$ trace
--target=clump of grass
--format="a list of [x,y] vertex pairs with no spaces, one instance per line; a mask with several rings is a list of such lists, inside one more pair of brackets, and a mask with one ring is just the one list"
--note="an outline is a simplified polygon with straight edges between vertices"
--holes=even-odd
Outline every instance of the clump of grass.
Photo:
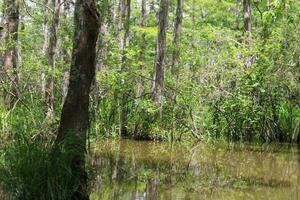
[[72,190],[68,184],[72,178],[68,162],[68,155],[60,155],[59,163],[55,156],[53,156],[52,145],[45,145],[45,143],[38,140],[32,140],[29,138],[23,137],[19,135],[18,138],[16,138],[1,150],[0,171],[0,182],[3,187],[3,190],[8,199],[19,200],[61,200],[70,199],[71,190]]

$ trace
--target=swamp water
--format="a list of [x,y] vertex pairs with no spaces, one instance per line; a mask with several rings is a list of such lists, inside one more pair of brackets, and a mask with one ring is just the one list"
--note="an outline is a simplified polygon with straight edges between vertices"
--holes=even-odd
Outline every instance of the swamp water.
[[227,200],[244,200],[249,199],[260,200],[300,200],[300,156],[296,146],[276,145],[265,145],[261,146],[249,145],[225,144],[202,144],[188,145],[153,142],[124,140],[116,141],[107,140],[98,142],[92,150],[91,162],[92,166],[92,170],[95,176],[92,187],[91,200],[145,200],[155,200],[159,199],[166,200],[191,200],[195,199],[214,200],[222,199]]

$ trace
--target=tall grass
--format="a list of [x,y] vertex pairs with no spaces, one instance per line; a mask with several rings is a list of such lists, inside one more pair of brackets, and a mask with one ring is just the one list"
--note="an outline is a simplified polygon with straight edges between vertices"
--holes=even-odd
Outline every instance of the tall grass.
[[[16,136],[11,143],[1,150],[0,181],[2,184],[3,189],[6,194],[8,199],[25,200],[59,200],[70,199],[71,190],[73,189],[68,186],[72,177],[69,167],[68,155],[62,155],[58,161],[53,155],[51,145],[45,145],[45,143],[37,140],[31,140],[24,136],[19,135],[17,139]],[[60,159],[64,157],[66,159]]]
[[68,185],[72,176],[69,168],[70,164],[69,155],[64,155],[63,150],[59,158],[53,156],[53,145],[54,134],[57,126],[55,122],[51,121],[45,121],[43,115],[43,108],[31,103],[29,108],[19,105],[9,111],[2,107],[0,109],[0,123],[1,127],[0,134],[1,139],[0,146],[0,198],[10,200],[61,200],[70,199],[70,196],[72,188]]

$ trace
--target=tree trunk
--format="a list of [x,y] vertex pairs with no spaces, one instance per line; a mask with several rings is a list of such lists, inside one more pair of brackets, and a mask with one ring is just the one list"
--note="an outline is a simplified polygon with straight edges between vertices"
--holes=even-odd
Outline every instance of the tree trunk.
[[[144,75],[143,74],[144,68],[145,57],[146,43],[146,38],[145,40],[146,34],[144,33],[142,33],[141,40],[141,50],[140,57],[141,65],[139,66],[140,74]],[[144,91],[144,84],[141,76],[140,75],[137,79],[137,92],[136,96],[138,101],[142,95]],[[146,0],[142,0],[141,15],[142,15],[140,27],[141,26],[142,28],[146,26],[146,21],[147,17],[146,12]]]
[[104,70],[104,62],[107,57],[108,47],[108,39],[109,31],[109,23],[106,21],[102,21],[100,29],[100,35],[98,43],[97,61],[96,66],[96,71],[98,72]]
[[68,92],[66,98],[62,111],[60,124],[56,141],[56,150],[58,145],[64,144],[65,150],[71,157],[71,171],[73,180],[70,184],[74,190],[71,200],[85,200],[89,199],[87,192],[87,176],[85,170],[85,159],[87,132],[89,125],[89,97],[91,84],[94,78],[95,74],[96,41],[97,42],[99,27],[99,16],[96,9],[96,4],[95,0],[76,0],[75,7],[75,31],[73,41],[74,42]]
[[[171,70],[174,80],[175,84],[175,88],[177,88],[178,83],[179,71],[179,66],[180,46],[180,41],[182,25],[183,11],[183,1],[185,0],[177,0],[176,16],[174,26],[173,38],[173,42],[172,61]],[[173,107],[173,118],[176,119],[177,116],[176,115],[175,107],[176,101],[177,96],[176,91],[173,91],[172,99]],[[171,136],[171,139],[173,142],[174,138],[174,132],[176,128],[176,121],[175,119],[173,123],[173,128]]]
[[251,0],[243,0],[243,4],[244,20],[244,30],[246,33],[250,33],[251,31],[252,26],[251,23]]
[[172,74],[176,79],[178,76],[178,65],[180,50],[180,41],[182,25],[183,11],[183,0],[177,0],[177,5],[175,22],[174,26],[173,39],[173,43],[172,62],[172,66],[171,71],[172,69]]
[[160,107],[160,112],[162,112],[162,101],[164,90],[164,71],[166,48],[166,38],[168,23],[168,18],[169,0],[161,0],[160,3],[158,31],[157,39],[156,54],[154,73],[154,80],[152,90],[152,99],[156,105]]
[[4,52],[3,62],[4,68],[1,72],[1,77],[4,82],[9,82],[9,89],[7,89],[5,97],[5,104],[9,107],[13,106],[14,103],[17,99],[19,95],[18,81],[19,81],[17,70],[18,66],[18,40],[19,18],[19,4],[17,0],[8,0],[4,2],[4,6],[5,24],[6,25],[5,30],[6,32],[4,38],[6,49]]
[[[61,98],[61,105],[63,106],[65,99],[67,95],[68,88],[69,82],[69,71],[70,55],[67,48],[63,47],[62,48],[62,56],[64,65],[63,70],[63,79],[61,87],[61,91],[62,95]],[[64,3],[64,10],[62,14],[62,16],[66,22],[68,20],[70,9],[70,3],[72,3],[68,0],[66,0]],[[62,40],[62,45],[64,46],[63,42]],[[66,37],[68,37],[67,35]]]
[[46,84],[45,99],[46,97],[46,116],[50,118],[53,114],[54,108],[54,78],[52,73],[53,73],[55,68],[56,62],[57,41],[57,29],[59,24],[60,8],[60,0],[52,0],[52,7],[54,11],[51,23],[50,32],[49,44],[48,51],[48,64],[49,70],[51,74],[49,75],[48,76]]
[[[49,9],[46,7],[44,9],[44,14],[43,29],[43,39],[44,37],[43,43],[41,55],[46,58],[48,46],[49,46],[49,21],[48,23]],[[43,61],[43,69],[41,73],[41,90],[44,98],[46,99],[46,77],[44,67],[46,65]],[[44,0],[45,7],[46,6],[49,6],[49,0]]]
[[[121,70],[122,72],[126,72],[128,70],[127,63],[126,64],[127,60],[126,50],[129,46],[130,23],[131,7],[131,0],[123,0],[124,9],[122,13],[122,25],[124,30],[124,34],[122,40],[122,51],[121,66]],[[122,94],[120,102],[120,134],[122,137],[126,137],[128,132],[127,127],[127,104],[127,97],[128,95],[126,89],[125,90]],[[123,77],[123,80],[121,80],[121,84],[126,85],[126,81]]]

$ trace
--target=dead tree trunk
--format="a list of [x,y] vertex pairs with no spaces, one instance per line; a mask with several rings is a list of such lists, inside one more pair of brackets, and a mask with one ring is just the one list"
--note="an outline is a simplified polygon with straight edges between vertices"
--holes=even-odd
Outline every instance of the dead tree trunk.
[[87,132],[89,125],[89,100],[90,88],[95,75],[95,69],[96,47],[99,29],[99,16],[96,8],[96,4],[95,0],[76,0],[75,7],[75,31],[73,41],[74,42],[73,47],[72,60],[69,83],[69,87],[65,102],[63,106],[58,134],[56,141],[56,150],[59,145],[64,144],[65,150],[71,158],[71,165],[72,181],[70,184],[74,190],[71,200],[88,200],[89,198],[87,192],[87,176],[85,170],[85,159]]
[[152,90],[152,99],[156,105],[160,107],[161,113],[162,111],[162,101],[164,90],[164,67],[165,63],[166,45],[166,38],[168,23],[168,18],[169,0],[161,0],[160,2],[159,19],[157,41],[156,52],[156,56],[154,68],[154,80]]
[[52,0],[52,7],[54,10],[52,19],[51,23],[50,32],[49,44],[48,51],[48,62],[49,72],[51,73],[47,78],[45,95],[46,101],[46,116],[50,118],[53,114],[54,108],[54,79],[53,74],[52,74],[55,68],[56,62],[57,42],[57,31],[59,23],[60,9],[60,4],[61,4],[60,0]]

